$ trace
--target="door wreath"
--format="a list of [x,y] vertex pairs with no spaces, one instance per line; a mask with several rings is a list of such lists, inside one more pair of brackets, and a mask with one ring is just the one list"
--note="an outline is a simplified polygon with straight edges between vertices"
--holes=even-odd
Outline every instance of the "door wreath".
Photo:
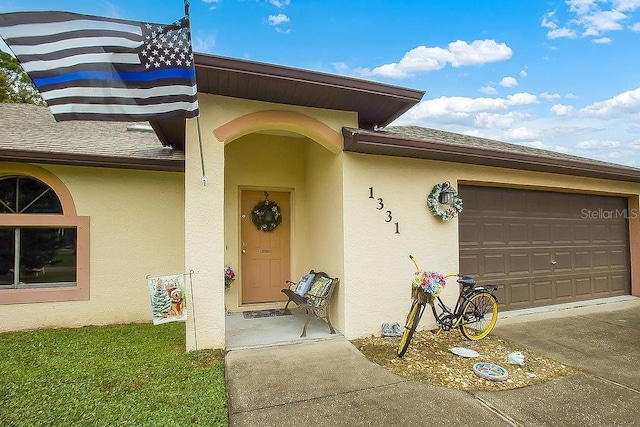
[[453,187],[448,187],[453,190],[453,204],[443,210],[440,206],[440,194],[443,189],[443,184],[436,184],[427,198],[427,204],[433,215],[439,218],[444,222],[447,222],[456,217],[462,211],[463,207],[462,199],[458,195],[458,194]]
[[258,230],[265,232],[270,232],[276,229],[282,223],[282,217],[280,208],[276,202],[268,200],[268,193],[264,192],[265,199],[259,202],[253,207],[251,215],[252,222],[256,226]]

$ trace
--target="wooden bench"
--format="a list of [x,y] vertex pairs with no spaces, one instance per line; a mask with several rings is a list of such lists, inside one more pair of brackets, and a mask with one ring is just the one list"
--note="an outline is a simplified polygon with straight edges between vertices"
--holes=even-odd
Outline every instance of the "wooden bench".
[[302,333],[300,337],[305,337],[309,320],[313,317],[322,319],[326,321],[330,329],[330,334],[335,334],[335,330],[331,324],[329,311],[330,305],[330,298],[335,288],[339,282],[339,278],[333,278],[322,272],[316,272],[312,270],[308,273],[314,275],[311,287],[303,296],[295,292],[298,283],[290,281],[286,281],[288,288],[280,290],[289,298],[284,308],[284,312],[289,313],[288,306],[292,302],[298,306],[306,309],[307,319],[304,325]]

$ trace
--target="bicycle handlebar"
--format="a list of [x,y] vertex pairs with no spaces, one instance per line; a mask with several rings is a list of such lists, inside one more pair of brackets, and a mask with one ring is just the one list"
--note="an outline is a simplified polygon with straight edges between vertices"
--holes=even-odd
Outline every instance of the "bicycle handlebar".
[[[447,273],[449,274],[445,274],[444,277],[445,279],[451,277],[455,276],[460,277],[465,277],[465,276],[459,273]],[[409,255],[410,260],[411,259],[415,266],[417,271],[420,271],[420,269],[416,260],[412,255]]]

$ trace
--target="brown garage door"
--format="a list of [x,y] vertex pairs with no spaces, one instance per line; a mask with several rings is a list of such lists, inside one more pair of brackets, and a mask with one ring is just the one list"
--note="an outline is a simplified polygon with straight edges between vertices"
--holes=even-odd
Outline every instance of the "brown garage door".
[[465,207],[459,218],[460,272],[476,277],[482,283],[499,285],[498,296],[504,310],[630,294],[630,257],[626,198],[461,185],[458,191]]

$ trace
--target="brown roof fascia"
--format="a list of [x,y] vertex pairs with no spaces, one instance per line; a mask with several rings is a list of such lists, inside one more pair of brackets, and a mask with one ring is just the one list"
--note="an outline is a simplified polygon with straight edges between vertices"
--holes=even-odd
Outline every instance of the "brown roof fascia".
[[102,167],[128,169],[162,171],[173,172],[185,172],[185,162],[181,160],[146,159],[140,158],[86,155],[67,153],[49,153],[19,150],[6,150],[0,149],[0,160],[8,161],[81,166]]
[[381,95],[405,100],[416,103],[421,100],[426,92],[401,87],[348,77],[282,66],[223,57],[198,53],[194,53],[196,68],[202,67],[214,70],[222,70],[250,75],[272,77],[326,87],[342,88],[360,92]]
[[607,163],[590,163],[587,158],[584,163],[573,159],[553,158],[522,153],[502,151],[442,143],[424,140],[413,140],[394,135],[378,133],[349,128],[343,128],[344,144],[344,151],[370,154],[433,160],[534,171],[630,182],[640,182],[640,169],[636,169]]

